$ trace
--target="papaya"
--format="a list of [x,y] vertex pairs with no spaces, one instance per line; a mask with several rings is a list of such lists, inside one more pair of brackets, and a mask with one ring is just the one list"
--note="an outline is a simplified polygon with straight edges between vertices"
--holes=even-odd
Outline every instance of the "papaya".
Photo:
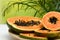
[[7,20],[7,24],[9,28],[17,32],[26,31],[31,31],[36,30],[42,28],[42,25],[40,20],[42,19],[35,17],[29,17],[25,16],[23,17],[16,17],[8,18]]
[[21,33],[17,34],[17,33],[10,29],[8,31],[10,35],[16,38],[17,37],[19,39],[23,38],[24,39],[35,40],[48,40],[47,37],[40,36],[35,34],[36,33]]
[[33,40],[48,40],[47,37],[42,37],[37,35],[33,33],[20,33],[20,37],[23,38]]
[[49,12],[43,16],[42,21],[42,23],[46,29],[53,30],[59,30],[60,28],[60,13],[59,12],[51,11]]
[[41,36],[45,36],[49,38],[55,38],[56,36],[56,38],[60,35],[60,31],[56,31],[46,30],[35,30],[36,34]]

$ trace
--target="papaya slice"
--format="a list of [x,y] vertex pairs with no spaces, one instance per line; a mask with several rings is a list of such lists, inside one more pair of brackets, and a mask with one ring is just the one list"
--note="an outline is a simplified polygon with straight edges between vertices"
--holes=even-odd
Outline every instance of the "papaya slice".
[[41,36],[45,36],[51,38],[58,37],[60,35],[60,31],[56,31],[44,30],[35,30],[36,34],[40,35]]
[[44,15],[42,19],[42,23],[46,29],[53,30],[59,30],[60,28],[60,13],[58,12],[53,11],[49,12],[45,15]]
[[35,17],[29,17],[23,16],[25,17],[16,17],[8,18],[7,20],[7,24],[11,30],[12,29],[18,31],[31,31],[36,30],[42,28],[42,25],[40,20],[42,19]]
[[29,40],[48,40],[47,37],[40,36],[35,34],[36,33],[21,33],[17,34],[17,33],[10,29],[9,28],[9,33],[12,37],[16,38],[21,39],[21,38]]
[[23,38],[33,40],[48,40],[47,37],[42,37],[37,35],[33,33],[20,33],[20,37]]

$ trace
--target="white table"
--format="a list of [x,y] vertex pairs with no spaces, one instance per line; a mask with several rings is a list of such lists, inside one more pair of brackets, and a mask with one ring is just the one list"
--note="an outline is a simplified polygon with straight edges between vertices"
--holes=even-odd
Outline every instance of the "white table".
[[[0,24],[0,40],[18,40],[18,38],[11,37],[11,36],[8,31],[8,26],[5,24]],[[26,40],[28,39],[24,39],[19,37],[19,40]],[[15,35],[14,34],[14,36],[15,36]]]
[[0,24],[0,40],[16,40],[14,39],[10,36],[8,32],[8,28],[6,24]]

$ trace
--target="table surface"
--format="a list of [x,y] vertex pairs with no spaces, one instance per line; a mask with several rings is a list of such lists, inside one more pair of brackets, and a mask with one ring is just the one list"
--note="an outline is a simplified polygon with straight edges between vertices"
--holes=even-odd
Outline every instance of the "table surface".
[[[13,38],[9,35],[8,29],[8,26],[5,24],[0,24],[0,40],[17,40]],[[59,40],[60,40],[60,39],[56,39]]]
[[8,28],[6,24],[0,24],[0,40],[16,40],[14,39],[10,36],[8,32]]

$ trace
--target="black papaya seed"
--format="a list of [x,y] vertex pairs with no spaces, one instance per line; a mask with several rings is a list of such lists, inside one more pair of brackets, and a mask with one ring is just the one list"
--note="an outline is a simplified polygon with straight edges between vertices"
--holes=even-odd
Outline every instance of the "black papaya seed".
[[14,24],[18,25],[19,26],[31,26],[40,24],[40,22],[39,21],[35,21],[33,20],[25,22],[26,21],[21,20],[17,21],[17,19]]

